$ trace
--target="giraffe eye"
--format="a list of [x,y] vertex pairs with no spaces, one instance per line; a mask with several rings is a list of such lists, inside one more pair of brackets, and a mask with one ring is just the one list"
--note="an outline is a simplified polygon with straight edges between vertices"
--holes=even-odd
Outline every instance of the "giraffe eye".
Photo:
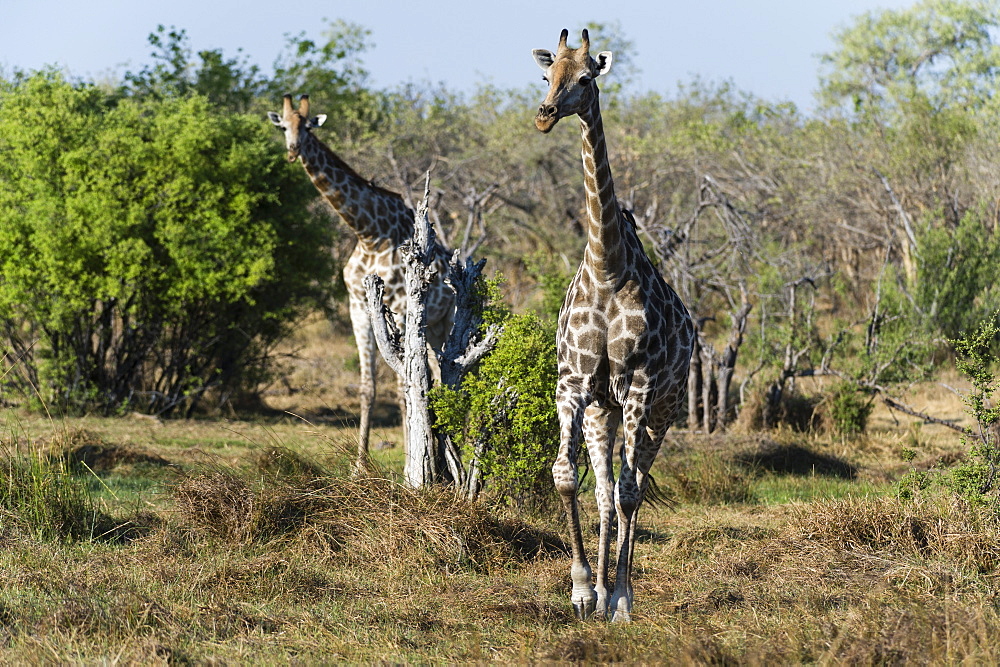
[[548,83],[549,81],[547,77],[543,75],[542,80]]
[[585,86],[589,85],[592,80],[591,77],[585,76],[584,76],[579,79],[579,84],[583,86]]

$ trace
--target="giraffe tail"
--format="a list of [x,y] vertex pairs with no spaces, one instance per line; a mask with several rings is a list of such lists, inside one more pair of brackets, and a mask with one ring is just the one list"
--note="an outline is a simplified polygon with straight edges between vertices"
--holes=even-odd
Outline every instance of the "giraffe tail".
[[651,473],[646,477],[647,485],[643,493],[643,502],[651,507],[660,508],[665,508],[673,511],[678,504],[676,499],[671,493],[669,489],[664,489],[660,487]]

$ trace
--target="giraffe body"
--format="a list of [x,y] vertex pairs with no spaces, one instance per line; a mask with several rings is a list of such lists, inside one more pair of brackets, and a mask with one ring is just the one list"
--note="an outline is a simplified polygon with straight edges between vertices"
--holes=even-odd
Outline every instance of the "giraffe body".
[[[326,115],[309,118],[308,96],[302,96],[298,110],[293,108],[290,95],[284,95],[283,114],[268,113],[271,122],[284,131],[289,162],[299,159],[316,188],[342,219],[357,234],[357,243],[342,272],[348,292],[351,322],[358,350],[361,374],[361,408],[358,448],[358,467],[363,466],[368,454],[372,410],[376,394],[375,376],[377,356],[375,339],[365,307],[364,278],[370,274],[378,274],[385,283],[385,302],[394,315],[398,327],[402,330],[406,308],[405,271],[399,249],[412,238],[414,230],[414,214],[399,194],[381,188],[364,179],[311,132],[324,123]],[[435,243],[437,278],[428,292],[426,308],[428,343],[440,349],[450,332],[454,318],[454,291],[445,281],[449,257],[446,249]]]
[[[638,510],[649,482],[649,471],[668,428],[673,422],[685,397],[694,330],[688,311],[646,255],[630,215],[618,206],[608,160],[595,78],[610,70],[611,52],[600,53],[596,60],[589,55],[589,35],[584,29],[582,47],[573,50],[565,46],[569,31],[563,30],[557,54],[539,49],[533,53],[551,88],[535,119],[536,128],[547,133],[562,117],[577,114],[581,122],[588,239],[582,263],[570,285],[558,318],[558,375],[556,399],[560,424],[560,446],[552,476],[568,516],[572,553],[572,600],[579,617],[586,618],[593,613],[619,621],[630,620],[633,597],[631,579]],[[595,475],[600,522],[596,579],[585,553],[576,497],[578,486],[577,458],[581,441],[585,442]],[[614,590],[609,592],[611,520],[618,513],[618,538]],[[620,476],[615,481],[612,469],[616,431],[623,426]]]

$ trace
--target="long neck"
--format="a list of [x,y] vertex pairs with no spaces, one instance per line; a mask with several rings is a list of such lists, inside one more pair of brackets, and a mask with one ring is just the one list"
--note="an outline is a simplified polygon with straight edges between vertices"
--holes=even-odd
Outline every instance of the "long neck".
[[361,177],[321,141],[311,133],[307,133],[300,146],[300,159],[313,184],[349,227],[353,229],[362,241],[374,243],[387,238],[397,245],[412,236],[413,227],[413,213],[405,204],[401,196],[375,186]]
[[590,105],[579,114],[582,134],[582,154],[588,223],[588,241],[585,258],[593,268],[600,269],[609,274],[617,271],[623,264],[623,249],[621,235],[619,206],[616,197],[607,151],[597,89],[595,88]]

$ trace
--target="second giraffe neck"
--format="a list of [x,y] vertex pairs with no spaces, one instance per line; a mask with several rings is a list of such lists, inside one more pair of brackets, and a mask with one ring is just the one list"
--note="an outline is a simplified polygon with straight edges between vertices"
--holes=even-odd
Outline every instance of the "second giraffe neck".
[[620,214],[609,163],[598,94],[596,88],[589,109],[579,114],[582,137],[582,155],[586,196],[588,242],[585,259],[593,267],[609,274],[617,273],[624,263]]
[[321,141],[310,133],[305,138],[300,149],[300,159],[313,184],[349,227],[353,229],[361,240],[373,244],[387,238],[396,246],[412,236],[413,224],[413,214],[399,195],[373,185],[357,173]]

